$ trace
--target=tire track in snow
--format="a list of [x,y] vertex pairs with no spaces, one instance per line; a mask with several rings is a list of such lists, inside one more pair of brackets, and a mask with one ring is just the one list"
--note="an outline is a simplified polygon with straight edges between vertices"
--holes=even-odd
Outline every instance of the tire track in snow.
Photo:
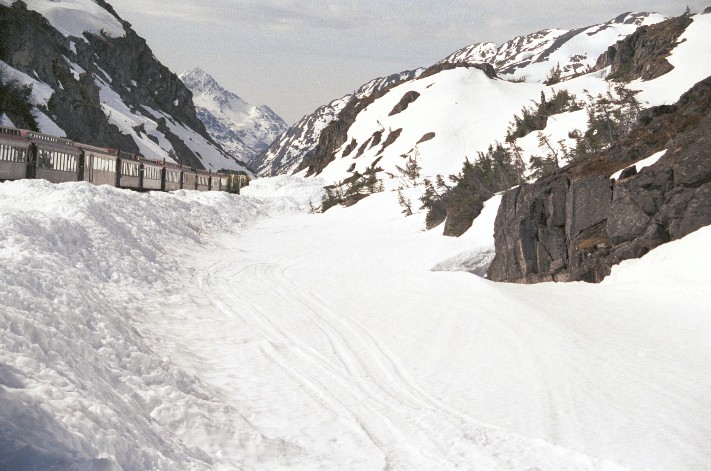
[[[350,469],[423,469],[470,469],[472,462],[486,469],[513,469],[536,465],[543,468],[594,469],[595,461],[584,455],[487,425],[467,416],[427,394],[368,329],[345,310],[337,308],[315,289],[298,280],[295,274],[313,253],[261,253],[241,250],[239,237],[234,236],[218,244],[213,244],[197,257],[188,257],[193,270],[192,287],[186,279],[183,299],[189,298],[199,316],[182,320],[185,324],[176,327],[175,342],[181,334],[194,337],[185,347],[194,350],[185,359],[200,362],[200,368],[210,370],[207,381],[216,381],[226,395],[232,397],[237,408],[244,404],[258,415],[246,417],[267,433],[306,449],[336,455]],[[279,384],[288,378],[287,383],[297,385],[288,392],[295,419],[287,405],[273,411],[270,403],[284,388]],[[232,358],[247,359],[246,373],[230,371]],[[311,435],[315,425],[309,421],[325,425],[329,429],[316,436]],[[245,354],[244,335],[246,330],[251,346]],[[238,384],[247,378],[249,387]]]
[[[443,404],[430,396],[399,366],[394,358],[362,324],[341,314],[317,293],[295,280],[288,272],[299,262],[298,258],[278,257],[259,261],[247,261],[243,259],[223,260],[205,268],[201,275],[205,277],[213,297],[222,297],[230,300],[218,302],[223,310],[234,311],[234,306],[247,306],[268,335],[275,336],[292,347],[285,349],[272,349],[269,354],[296,379],[306,385],[316,396],[338,398],[350,417],[354,418],[375,445],[383,451],[389,466],[415,466],[419,463],[429,462],[450,468],[464,466],[475,456],[478,463],[489,461],[496,467],[516,467],[516,463],[534,462],[543,450],[562,456],[568,454],[579,464],[592,462],[587,457],[537,441],[533,447],[528,439],[485,425]],[[278,321],[262,309],[246,295],[225,288],[225,279],[238,285],[248,277],[258,280],[265,291],[270,292],[290,307],[289,312],[310,322],[325,336],[331,352],[331,358],[309,346],[278,325]],[[477,449],[452,457],[451,445],[458,441],[469,441]],[[369,404],[356,407],[343,396],[350,396],[357,401],[367,400]],[[302,360],[321,369],[317,375],[303,367]],[[394,438],[401,427],[408,430],[400,442]],[[416,436],[417,452],[413,456],[410,444]],[[336,406],[329,402],[331,411],[339,413]],[[323,372],[329,376],[328,384],[324,384]],[[440,430],[453,430],[448,436]],[[404,445],[407,453],[400,451]]]

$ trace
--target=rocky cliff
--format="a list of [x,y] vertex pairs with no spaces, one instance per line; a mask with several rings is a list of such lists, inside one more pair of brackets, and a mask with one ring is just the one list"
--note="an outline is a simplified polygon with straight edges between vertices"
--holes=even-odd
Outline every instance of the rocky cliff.
[[42,91],[42,99],[36,104],[38,114],[45,116],[39,126],[46,132],[62,132],[72,139],[97,145],[117,147],[154,158],[174,158],[182,163],[199,168],[242,168],[208,134],[203,123],[198,119],[191,93],[176,75],[158,61],[144,40],[131,29],[130,24],[120,19],[112,7],[103,1],[85,2],[72,10],[60,3],[33,3],[34,11],[21,2],[1,1],[0,8],[0,58],[14,76]]
[[[496,256],[487,274],[491,280],[524,283],[547,281],[581,281],[598,282],[609,274],[612,266],[626,259],[639,257],[660,244],[683,237],[701,227],[711,224],[711,77],[691,88],[675,105],[652,108],[644,113],[638,127],[608,152],[590,161],[568,167],[551,176],[529,185],[524,185],[505,193],[495,223]],[[656,163],[639,171],[630,164],[661,150],[665,153]],[[623,170],[618,179],[609,179],[612,172]]]

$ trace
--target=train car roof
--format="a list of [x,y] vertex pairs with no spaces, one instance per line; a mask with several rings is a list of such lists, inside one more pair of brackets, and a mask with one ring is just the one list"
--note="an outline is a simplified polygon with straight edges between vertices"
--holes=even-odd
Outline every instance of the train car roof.
[[116,157],[119,150],[115,148],[94,146],[89,144],[74,142],[73,143],[74,146],[84,150],[92,152],[99,153],[109,156]]
[[149,165],[157,167],[162,167],[165,165],[160,161],[146,159],[142,159],[143,164],[145,165]]
[[27,131],[23,130],[22,132],[31,142],[39,147],[51,149],[59,149],[69,153],[78,154],[82,151],[73,146],[71,140],[64,138],[48,135],[33,131]]
[[12,145],[19,145],[27,147],[31,144],[28,139],[22,135],[21,130],[12,127],[0,126],[0,141],[8,143]]

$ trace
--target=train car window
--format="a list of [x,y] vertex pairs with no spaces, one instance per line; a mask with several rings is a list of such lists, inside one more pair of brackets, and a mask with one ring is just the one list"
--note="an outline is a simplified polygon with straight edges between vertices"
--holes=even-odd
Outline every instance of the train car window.
[[26,161],[26,149],[5,144],[0,144],[0,160],[4,161],[21,163]]
[[14,152],[14,148],[11,146],[3,144],[0,144],[0,160],[5,161],[16,161],[15,159]]
[[[94,154],[90,154],[86,164],[88,167],[88,181],[93,181],[94,179],[93,173],[96,165],[96,161],[97,159],[95,155]],[[87,170],[86,168],[85,171]]]
[[160,172],[161,169],[157,167],[147,166],[144,169],[144,177],[148,179],[156,180],[160,180],[161,179]]
[[137,163],[124,161],[122,164],[122,175],[135,177],[139,176],[139,168]]
[[38,166],[41,168],[51,169],[52,168],[52,161],[50,153],[46,150],[42,149],[39,151],[38,160]]

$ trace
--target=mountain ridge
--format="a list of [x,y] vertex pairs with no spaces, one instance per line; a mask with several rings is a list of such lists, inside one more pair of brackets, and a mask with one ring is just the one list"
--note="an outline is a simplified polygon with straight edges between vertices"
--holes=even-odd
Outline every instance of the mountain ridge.
[[[572,30],[546,29],[526,35],[516,37],[499,45],[492,43],[476,43],[460,49],[436,63],[433,67],[443,64],[468,65],[485,63],[493,66],[498,76],[505,80],[544,83],[555,66],[560,68],[559,80],[574,76],[594,67],[599,56],[617,41],[633,33],[638,27],[663,21],[665,17],[655,13],[624,13],[606,22]],[[416,69],[420,71],[408,77],[406,73],[401,73],[396,81],[392,75],[387,79],[376,79],[362,86],[359,91],[336,100],[319,108],[313,113],[304,117],[271,145],[267,152],[261,155],[258,171],[263,176],[297,172],[305,167],[303,162],[312,155],[327,152],[319,148],[320,135],[331,123],[342,120],[340,116],[353,96],[360,99],[374,95],[369,85],[380,80],[391,86],[416,79],[424,69]],[[579,53],[569,48],[582,46],[584,50]],[[345,124],[341,123],[338,127],[344,132]]]
[[205,125],[208,133],[236,158],[250,165],[256,156],[267,148],[288,127],[282,118],[266,105],[256,106],[250,104],[234,93],[224,88],[210,75],[201,68],[197,67],[181,73],[180,78],[192,92],[198,116]]

